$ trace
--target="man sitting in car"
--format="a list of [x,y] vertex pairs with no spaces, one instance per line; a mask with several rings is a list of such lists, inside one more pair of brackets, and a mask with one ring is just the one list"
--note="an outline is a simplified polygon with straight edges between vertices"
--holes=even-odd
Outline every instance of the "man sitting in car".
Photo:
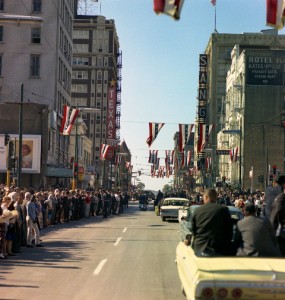
[[226,206],[222,206],[216,203],[217,199],[217,192],[213,189],[207,189],[203,196],[204,205],[197,208],[192,218],[192,227],[193,237],[194,237],[192,246],[196,255],[234,255],[232,244],[233,226],[228,208]]
[[265,218],[260,218],[256,216],[256,208],[254,204],[250,203],[245,205],[244,211],[245,213],[245,219],[241,220],[237,223],[237,230],[235,240],[236,245],[240,246],[237,253],[238,256],[254,256],[275,257],[280,256],[280,252],[278,246],[276,237],[272,226],[269,220]]

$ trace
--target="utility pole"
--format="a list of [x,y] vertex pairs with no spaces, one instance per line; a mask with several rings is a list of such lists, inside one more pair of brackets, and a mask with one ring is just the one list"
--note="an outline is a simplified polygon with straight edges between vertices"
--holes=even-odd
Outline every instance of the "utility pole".
[[22,138],[23,114],[23,97],[24,85],[25,84],[21,83],[21,99],[19,111],[19,139],[18,158],[18,165],[17,184],[20,188],[21,186],[21,182],[22,164]]

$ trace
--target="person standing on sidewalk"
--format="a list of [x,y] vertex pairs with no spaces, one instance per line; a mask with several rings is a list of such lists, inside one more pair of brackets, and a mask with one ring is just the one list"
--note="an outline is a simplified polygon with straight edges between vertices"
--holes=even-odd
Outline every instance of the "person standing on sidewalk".
[[33,230],[35,233],[35,241],[36,247],[42,247],[44,246],[40,244],[40,234],[38,226],[36,209],[35,202],[35,196],[33,195],[30,200],[27,204],[27,215],[26,219],[27,223],[27,247],[29,248],[33,248],[32,244]]

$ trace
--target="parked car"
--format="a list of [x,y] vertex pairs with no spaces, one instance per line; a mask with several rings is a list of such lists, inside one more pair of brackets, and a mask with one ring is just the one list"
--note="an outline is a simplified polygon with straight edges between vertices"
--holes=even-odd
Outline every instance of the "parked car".
[[176,250],[176,261],[179,275],[182,286],[182,291],[188,300],[235,300],[233,299],[248,300],[253,299],[258,300],[262,299],[266,300],[273,299],[285,300],[285,263],[284,258],[245,257],[197,257],[194,252],[191,246],[187,246],[184,242],[180,242]]
[[162,219],[162,221],[165,221],[167,219],[177,219],[178,221],[178,212],[179,208],[183,208],[184,205],[190,201],[186,198],[181,198],[171,197],[169,198],[165,198],[160,208],[160,215]]
[[[193,205],[191,206],[186,208],[181,214],[183,213],[181,222],[180,223],[180,232],[181,240],[184,241],[188,241],[188,245],[190,242],[192,236],[191,219],[195,211],[200,205]],[[244,216],[240,209],[237,208],[232,206],[228,206],[229,211],[233,222],[233,228],[234,232],[236,229],[236,225],[237,221],[242,219],[245,217]]]

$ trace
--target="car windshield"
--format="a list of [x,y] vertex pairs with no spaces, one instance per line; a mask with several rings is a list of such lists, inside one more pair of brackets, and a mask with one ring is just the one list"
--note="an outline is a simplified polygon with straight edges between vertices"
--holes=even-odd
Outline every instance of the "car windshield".
[[163,202],[163,206],[182,206],[184,205],[186,201],[184,200],[166,200]]

